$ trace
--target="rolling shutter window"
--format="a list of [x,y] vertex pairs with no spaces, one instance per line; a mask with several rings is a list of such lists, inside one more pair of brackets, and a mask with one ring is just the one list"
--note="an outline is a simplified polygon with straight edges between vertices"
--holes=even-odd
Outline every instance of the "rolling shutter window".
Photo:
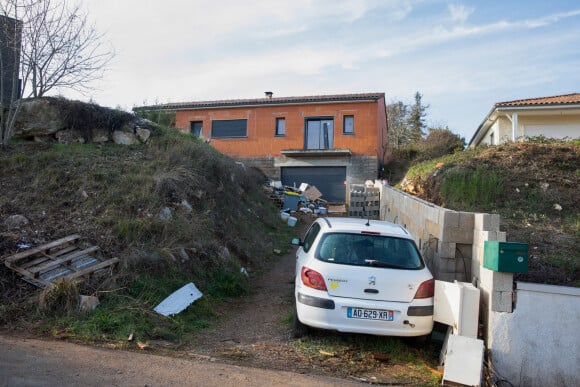
[[238,119],[236,120],[216,120],[212,121],[212,125],[211,138],[232,138],[247,137],[247,119]]

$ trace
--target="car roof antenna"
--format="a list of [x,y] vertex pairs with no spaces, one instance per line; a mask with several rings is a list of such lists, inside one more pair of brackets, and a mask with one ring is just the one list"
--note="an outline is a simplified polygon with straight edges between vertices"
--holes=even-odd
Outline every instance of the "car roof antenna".
[[367,221],[365,225],[365,226],[370,227],[370,215],[368,214],[366,214],[366,206],[368,195],[367,197],[366,188],[365,191],[363,206],[362,208],[363,214],[362,214],[364,218],[365,214],[367,217]]

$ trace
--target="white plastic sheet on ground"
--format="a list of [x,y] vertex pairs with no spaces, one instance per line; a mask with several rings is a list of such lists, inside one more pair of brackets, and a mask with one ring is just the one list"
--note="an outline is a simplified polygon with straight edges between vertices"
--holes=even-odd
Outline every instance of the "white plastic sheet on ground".
[[191,282],[174,292],[153,309],[154,311],[162,315],[166,316],[178,314],[203,295],[192,282]]

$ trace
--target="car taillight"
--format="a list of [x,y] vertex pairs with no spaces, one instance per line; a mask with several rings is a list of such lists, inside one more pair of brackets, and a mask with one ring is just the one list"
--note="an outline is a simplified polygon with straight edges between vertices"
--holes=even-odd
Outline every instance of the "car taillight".
[[320,273],[305,266],[303,266],[301,270],[301,279],[303,284],[308,287],[320,290],[326,291],[327,289],[324,279]]
[[435,280],[433,279],[429,279],[431,280],[424,281],[419,287],[416,293],[414,298],[417,299],[430,298],[434,296],[434,290]]

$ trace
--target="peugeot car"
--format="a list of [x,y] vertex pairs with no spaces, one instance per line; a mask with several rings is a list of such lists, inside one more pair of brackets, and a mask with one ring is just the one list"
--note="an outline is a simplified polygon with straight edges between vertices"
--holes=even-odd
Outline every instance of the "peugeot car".
[[400,225],[382,221],[352,218],[324,217],[315,220],[302,239],[294,238],[292,244],[298,246],[296,253],[295,286],[295,313],[292,330],[295,337],[303,336],[310,327],[347,332],[390,336],[425,337],[431,333],[433,326],[434,279],[427,267],[410,233]]

